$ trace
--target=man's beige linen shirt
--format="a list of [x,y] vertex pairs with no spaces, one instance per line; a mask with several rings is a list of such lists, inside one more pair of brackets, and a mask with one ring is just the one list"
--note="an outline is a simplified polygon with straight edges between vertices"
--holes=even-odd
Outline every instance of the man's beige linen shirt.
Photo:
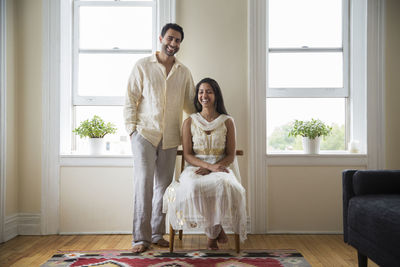
[[189,69],[176,59],[172,68],[167,77],[165,67],[157,61],[156,53],[138,61],[135,65],[129,78],[125,101],[124,112],[125,125],[127,132],[131,135],[135,130],[156,147],[162,139],[162,149],[174,148],[181,144],[181,129],[183,110],[189,114],[193,113],[195,110],[193,102],[195,91],[193,80]]

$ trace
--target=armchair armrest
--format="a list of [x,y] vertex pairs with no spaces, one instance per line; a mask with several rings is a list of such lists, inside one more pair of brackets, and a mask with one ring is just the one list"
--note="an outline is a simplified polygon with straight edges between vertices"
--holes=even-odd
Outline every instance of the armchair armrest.
[[354,190],[353,187],[353,175],[358,171],[356,170],[344,170],[342,173],[342,180],[343,208],[343,224],[344,242],[348,243],[347,242],[348,238],[348,231],[347,227],[348,227],[347,223],[348,213],[348,207],[350,199],[355,196]]

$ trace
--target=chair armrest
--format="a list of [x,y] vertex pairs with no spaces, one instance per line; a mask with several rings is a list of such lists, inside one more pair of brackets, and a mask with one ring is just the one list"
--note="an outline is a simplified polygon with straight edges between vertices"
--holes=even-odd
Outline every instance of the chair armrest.
[[356,170],[344,170],[342,173],[342,184],[343,204],[343,224],[344,242],[348,243],[347,242],[348,238],[348,226],[347,222],[348,214],[348,207],[350,199],[355,196],[354,190],[353,187],[353,175],[358,171]]
[[378,194],[400,194],[400,170],[360,170],[355,173],[353,179],[353,187],[355,195]]

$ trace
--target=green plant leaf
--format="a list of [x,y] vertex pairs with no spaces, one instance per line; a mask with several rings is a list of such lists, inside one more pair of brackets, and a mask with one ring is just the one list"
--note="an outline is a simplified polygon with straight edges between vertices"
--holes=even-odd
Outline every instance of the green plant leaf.
[[100,117],[96,115],[94,115],[94,116],[91,120],[87,119],[87,120],[81,122],[79,126],[73,130],[73,134],[74,133],[80,136],[80,138],[88,137],[91,138],[102,138],[107,134],[112,134],[116,133],[117,129],[114,125],[115,124],[109,123],[111,122],[105,123]]
[[332,127],[327,125],[320,120],[318,119],[313,119],[313,118],[309,121],[304,121],[296,120],[292,123],[288,136],[292,136],[294,137],[298,136],[307,137],[311,139],[315,139],[317,137],[322,136],[324,137],[329,135],[332,131]]

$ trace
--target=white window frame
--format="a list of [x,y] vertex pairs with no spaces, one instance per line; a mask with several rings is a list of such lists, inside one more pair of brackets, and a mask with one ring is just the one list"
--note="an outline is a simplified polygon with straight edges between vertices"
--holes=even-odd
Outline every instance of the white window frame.
[[[157,44],[157,6],[155,1],[112,1],[108,2],[100,1],[74,1],[74,12],[73,51],[73,106],[120,106],[124,104],[124,96],[78,96],[78,83],[79,61],[79,54],[116,54],[120,53],[129,54],[141,54],[152,53],[156,50]],[[156,23],[153,23],[152,34],[153,40],[152,45],[152,49],[83,49],[79,49],[79,14],[80,8],[85,6],[99,6],[104,7],[108,6],[127,7],[152,7],[152,16],[156,19]]]
[[[336,52],[343,52],[343,87],[311,88],[297,88],[293,87],[287,88],[283,88],[267,87],[267,98],[323,98],[343,97],[345,98],[349,96],[349,24],[349,16],[344,14],[349,14],[349,0],[342,0],[342,47],[312,47],[290,48],[268,48],[267,56],[271,53],[313,53]],[[268,18],[268,13],[266,13],[266,14]]]
[[[67,116],[72,120],[68,122],[68,125],[73,125],[71,128],[75,127],[76,123],[75,114],[75,108],[81,106],[101,106],[105,107],[110,106],[124,106],[124,96],[83,96],[78,94],[79,68],[79,54],[150,54],[155,52],[157,48],[157,28],[159,24],[159,19],[157,15],[163,13],[157,12],[158,6],[156,1],[95,1],[75,0],[73,3],[73,20],[72,43],[72,93],[71,114]],[[152,16],[154,19],[152,26],[152,45],[151,49],[80,49],[79,31],[80,23],[80,7],[152,7]],[[63,147],[63,153],[67,154],[72,151],[76,151],[76,136],[72,134],[72,128],[66,133],[69,134],[65,140],[61,139],[62,144],[66,143]],[[76,153],[80,153],[78,150]]]
[[[346,130],[346,145],[351,140],[355,140],[359,141],[360,154],[352,156],[360,159],[353,161],[347,161],[350,165],[350,162],[361,164],[367,164],[367,143],[372,146],[376,145],[368,143],[367,112],[373,117],[377,116],[368,111],[375,109],[366,105],[368,99],[374,101],[367,97],[373,92],[375,99],[380,99],[384,93],[383,89],[377,86],[376,89],[367,88],[367,79],[377,75],[367,72],[367,67],[372,68],[372,65],[367,66],[367,43],[372,35],[379,30],[383,32],[383,21],[376,25],[380,28],[374,29],[370,24],[367,29],[367,12],[373,9],[374,2],[369,2],[357,0],[343,0],[343,14],[349,14],[350,20],[344,18],[342,23],[344,32],[343,41],[344,71],[344,88],[315,88],[267,88],[267,98],[280,97],[342,97],[346,98],[345,106],[346,110],[345,126]],[[296,152],[290,153],[286,152],[272,152],[268,153],[272,163],[284,166],[290,156],[296,154]],[[330,155],[335,154],[339,156],[348,156],[346,151],[323,151],[322,154],[326,153]],[[379,79],[383,88],[383,81],[382,77],[383,65],[378,65],[380,72],[376,70],[379,76],[373,79]],[[384,3],[378,5],[373,12],[383,12],[384,7]],[[375,46],[369,46],[375,49],[382,49],[382,43]],[[376,43],[383,42],[382,36],[374,36],[374,38],[381,38]],[[381,56],[377,56],[374,60],[378,60],[382,61]],[[296,160],[291,163],[297,165],[299,161]],[[377,108],[381,108],[383,104],[379,104]],[[376,18],[381,19],[382,14]],[[368,56],[373,59],[373,54]],[[371,14],[369,19],[373,19]],[[368,38],[367,32],[370,33]]]
[[[62,162],[66,161],[65,164],[71,164],[70,159],[80,157],[76,155],[71,155],[71,152],[75,145],[74,138],[71,131],[75,124],[74,119],[73,106],[122,106],[124,103],[124,96],[79,96],[77,92],[78,90],[78,60],[80,52],[87,53],[131,53],[136,54],[145,52],[152,53],[157,50],[158,40],[162,26],[169,22],[175,22],[175,0],[134,1],[113,1],[108,2],[102,1],[87,1],[57,0],[62,2],[62,14],[63,18],[60,26],[63,33],[60,37],[61,49],[61,60],[64,64],[61,65],[61,82],[60,87],[61,101],[60,106],[61,122],[60,132],[61,138],[60,149],[62,157]],[[152,49],[146,50],[133,49],[131,50],[110,50],[106,49],[98,50],[91,49],[79,50],[79,13],[72,11],[79,10],[79,6],[148,6],[153,8],[153,15],[156,19],[156,23],[153,23],[153,36]],[[83,159],[82,164],[93,161],[87,157],[82,156]],[[114,162],[118,165],[121,163]]]
[[6,75],[6,28],[6,0],[0,0],[0,67],[0,243],[5,242],[7,237],[5,233],[6,231],[5,227],[6,191],[6,148],[7,141],[6,132]]
[[[375,0],[350,0],[352,14],[357,11],[360,5],[362,12],[352,18],[357,20],[352,22],[352,26],[357,27],[364,23],[366,29],[360,32],[361,36],[354,36],[350,38],[358,38],[363,41],[356,42],[350,52],[362,48],[361,53],[354,58],[350,58],[350,66],[352,75],[351,82],[365,88],[358,94],[350,92],[349,98],[353,101],[350,107],[351,113],[357,117],[352,119],[363,126],[354,124],[349,127],[354,127],[352,134],[359,140],[364,137],[368,148],[364,148],[366,154],[362,155],[321,154],[317,155],[266,155],[266,134],[266,77],[268,72],[267,51],[268,38],[267,33],[267,4],[265,0],[253,0],[248,2],[248,42],[249,52],[248,61],[249,115],[249,147],[250,151],[248,161],[253,166],[249,170],[249,207],[256,207],[258,203],[263,203],[266,207],[268,200],[265,193],[268,187],[267,167],[272,165],[291,166],[295,165],[310,166],[365,166],[369,169],[383,169],[385,165],[385,113],[384,102],[385,98],[384,83],[384,41],[385,1]],[[267,209],[250,209],[251,225],[252,233],[266,233],[268,229]],[[361,65],[355,64],[354,60],[358,60]]]
[[[348,67],[349,63],[348,54],[348,43],[347,41],[343,43],[343,48],[311,48],[307,47],[301,48],[269,48],[267,53],[311,53],[334,52],[343,52],[343,87],[316,87],[308,88],[304,87],[300,88],[292,87],[288,88],[282,87],[267,87],[267,98],[305,98],[303,97],[312,98],[318,98],[349,97],[348,75],[349,77]],[[347,36],[347,31],[343,36]]]
[[[41,234],[59,234],[59,204],[60,166],[67,165],[70,159],[78,164],[72,166],[121,166],[121,156],[107,156],[97,157],[61,155],[71,147],[71,138],[69,138],[72,127],[71,121],[72,93],[72,16],[73,0],[42,0],[43,28],[43,44],[42,53],[43,57],[42,122],[42,167]],[[162,26],[169,22],[174,22],[176,5],[175,0],[157,0],[157,31],[160,31]],[[124,166],[131,166],[130,156],[125,156],[126,161]],[[60,139],[67,142],[60,143]]]
[[[350,0],[342,0],[342,47],[312,47],[290,48],[267,48],[267,60],[270,53],[317,53],[342,52],[342,56],[343,64],[342,68],[343,78],[343,87],[311,87],[313,88],[301,87],[279,88],[267,86],[266,100],[269,98],[345,98],[345,113],[346,114],[345,121],[345,146],[347,149],[347,144],[350,138],[350,131],[355,127],[350,127],[350,115],[349,117],[350,105],[349,97],[350,95],[350,55],[349,51],[350,47],[349,41],[349,18]],[[276,151],[267,153],[270,155],[279,154],[295,154],[299,152],[293,151],[290,152],[286,151]],[[346,151],[321,151],[321,153],[327,153],[342,154]],[[364,146],[359,150],[363,153],[365,153]],[[267,2],[267,10],[268,8],[268,0]],[[267,36],[268,34],[268,27],[267,29]],[[362,139],[363,142],[366,139]]]

